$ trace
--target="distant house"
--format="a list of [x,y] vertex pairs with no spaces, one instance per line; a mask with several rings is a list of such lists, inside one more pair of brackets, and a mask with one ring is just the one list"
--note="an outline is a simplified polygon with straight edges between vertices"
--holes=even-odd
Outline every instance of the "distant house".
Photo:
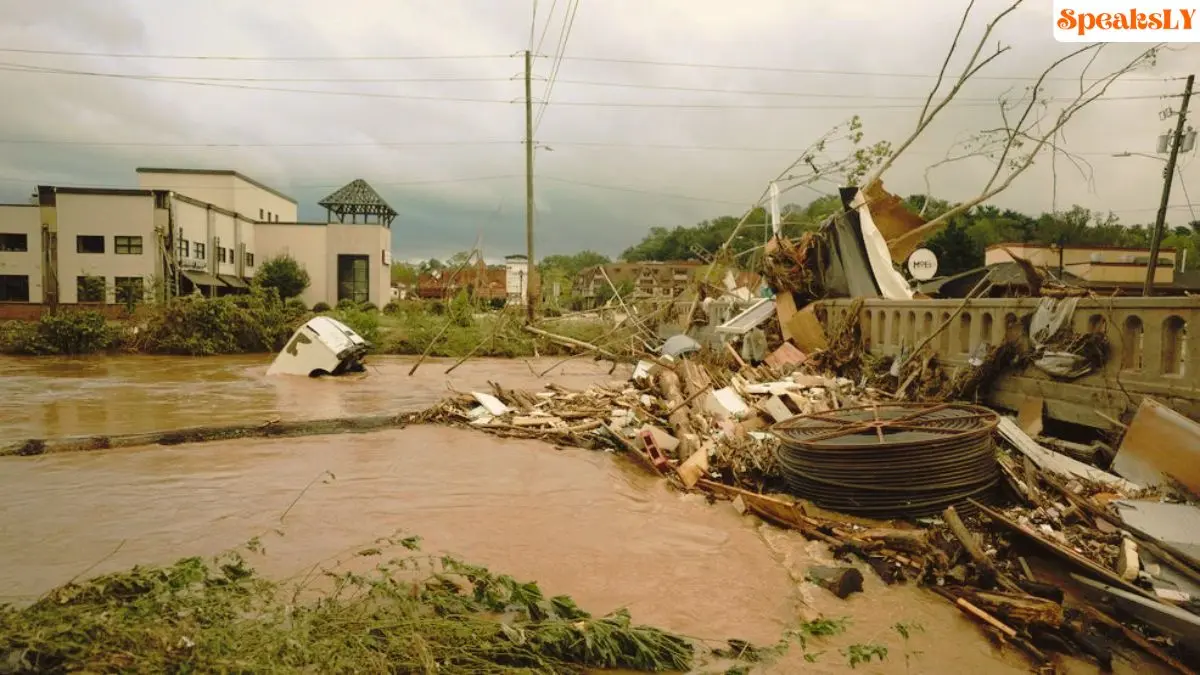
[[[1057,246],[1017,243],[1003,243],[989,246],[985,254],[985,264],[990,267],[1012,262],[1014,256],[1028,261],[1038,268],[1047,269],[1056,277],[1060,266],[1065,282],[1102,292],[1140,291],[1145,282],[1151,251],[1147,248],[1104,246]],[[1160,293],[1177,292],[1194,288],[1188,275],[1183,275],[1177,271],[1177,250],[1163,247],[1159,252],[1154,274],[1155,286]]]
[[608,295],[609,281],[618,288],[627,283],[633,287],[633,299],[656,297],[673,297],[686,290],[696,271],[702,267],[702,263],[694,261],[676,261],[672,262],[644,262],[630,263],[620,262],[594,266],[581,271],[574,281],[573,288],[575,295],[587,305],[597,304],[600,297]]

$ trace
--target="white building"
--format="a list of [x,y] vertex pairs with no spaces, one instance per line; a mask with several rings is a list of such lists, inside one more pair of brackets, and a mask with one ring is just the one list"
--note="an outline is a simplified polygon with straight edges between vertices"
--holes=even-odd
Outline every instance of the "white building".
[[526,290],[530,281],[528,275],[528,259],[526,255],[514,254],[505,257],[505,263],[506,273],[505,277],[508,302],[514,304],[524,304],[527,296]]
[[312,284],[301,297],[308,306],[322,301],[332,305],[345,298],[382,305],[389,300],[391,223],[396,213],[364,182],[358,179],[320,203],[327,208],[328,222],[297,222],[297,204],[292,198],[232,170],[138,169],[140,189],[105,189],[39,186],[34,204],[0,204],[0,303],[104,303],[125,304],[198,291],[210,295],[244,292],[261,261],[287,252],[308,270]]

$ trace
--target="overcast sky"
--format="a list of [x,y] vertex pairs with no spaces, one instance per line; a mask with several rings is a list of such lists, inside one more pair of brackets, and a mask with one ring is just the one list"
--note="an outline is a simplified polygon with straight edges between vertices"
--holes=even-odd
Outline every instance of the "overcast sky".
[[[300,201],[302,218],[319,218],[316,200],[356,177],[369,181],[399,213],[393,236],[397,258],[418,259],[469,248],[481,231],[487,258],[524,251],[523,61],[516,54],[530,46],[532,0],[0,0],[0,201],[22,201],[39,184],[134,187],[137,165],[235,169],[278,188]],[[868,141],[899,140],[909,134],[965,3],[923,0],[905,2],[777,0],[579,0],[549,101],[537,130],[537,256],[589,248],[613,255],[639,240],[650,226],[676,226],[743,211],[813,139],[856,112],[862,116]],[[1092,184],[1061,164],[1055,200],[1048,155],[995,203],[1035,213],[1078,203],[1135,222],[1152,222],[1161,191],[1161,160],[1110,157],[1121,151],[1154,153],[1156,136],[1174,122],[1159,119],[1161,109],[1178,106],[1183,75],[1200,68],[1200,50],[1165,52],[1154,66],[1111,88],[1113,97],[1079,114],[1066,133],[1066,146],[1093,164]],[[890,190],[904,194],[924,191],[924,167],[940,159],[957,140],[999,122],[995,96],[1024,88],[1049,62],[1072,48],[1051,38],[1050,2],[1029,0],[995,35],[1013,48],[982,73],[884,180]],[[534,97],[543,100],[570,0],[538,1]],[[932,173],[933,193],[952,200],[973,196],[991,167],[981,159]],[[1185,190],[1176,188],[1168,221],[1182,226],[1200,211],[1200,171],[1193,152],[1181,160]],[[1005,3],[981,0],[967,33],[972,39]],[[1113,45],[1093,68],[1096,73],[1137,53],[1138,45]],[[1049,95],[1068,93],[1074,82],[1054,81]],[[793,201],[806,202],[816,194],[801,190]],[[244,58],[151,58],[171,55]]]

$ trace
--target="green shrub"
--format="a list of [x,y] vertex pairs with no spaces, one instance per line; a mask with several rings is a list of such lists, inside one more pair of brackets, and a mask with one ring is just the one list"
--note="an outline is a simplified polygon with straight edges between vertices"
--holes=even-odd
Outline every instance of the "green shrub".
[[260,266],[255,276],[255,284],[267,288],[275,289],[280,298],[287,299],[298,296],[310,285],[310,277],[303,265],[289,255],[284,254],[264,261]]
[[331,306],[327,303],[322,301],[315,304],[311,310],[315,313],[322,313],[331,311]]
[[197,355],[206,355],[272,351],[280,349],[305,315],[297,313],[282,302],[274,289],[256,285],[248,295],[207,298],[194,295],[174,299],[165,305],[147,308],[143,316],[144,326],[132,343],[137,350],[151,353]]
[[299,297],[294,297],[286,300],[284,306],[289,315],[293,317],[299,317],[308,314],[308,307]]
[[0,351],[7,353],[33,355],[83,355],[104,351],[120,344],[121,328],[110,326],[104,315],[95,311],[85,310],[81,311],[61,311],[55,314],[44,313],[37,322],[7,322],[0,330]]
[[368,302],[362,305],[361,308],[363,311],[370,312],[378,312],[379,309],[374,303]]
[[351,299],[347,298],[341,300],[337,302],[336,307],[337,310],[357,309],[359,306],[359,304]]
[[352,329],[369,342],[376,344],[379,338],[380,317],[378,312],[371,312],[355,307],[340,309],[332,313],[332,317],[342,322]]

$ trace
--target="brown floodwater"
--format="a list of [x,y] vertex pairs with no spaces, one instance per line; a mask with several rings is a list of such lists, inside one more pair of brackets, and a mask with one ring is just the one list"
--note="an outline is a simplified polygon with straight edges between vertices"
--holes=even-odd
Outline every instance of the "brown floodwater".
[[446,375],[454,360],[427,359],[410,378],[414,357],[371,356],[366,376],[314,379],[290,376],[265,377],[272,357],[260,355],[197,358],[129,356],[70,359],[14,357],[0,357],[0,442],[20,439],[141,432],[194,426],[260,422],[275,419],[315,419],[356,415],[372,415],[419,409],[431,405],[452,391],[488,390],[488,381],[497,381],[510,388],[536,387],[552,378],[555,383],[581,389],[593,382],[628,378],[628,369],[619,369],[610,378],[611,365],[582,358],[568,361],[543,378],[535,376],[563,359],[472,359]]
[[[998,648],[944,600],[912,586],[886,586],[865,567],[866,591],[843,601],[803,581],[809,566],[832,563],[825,547],[737,514],[731,505],[682,494],[608,453],[556,448],[540,442],[501,439],[468,430],[424,426],[369,434],[239,441],[0,459],[0,601],[26,601],[75,577],[227,550],[265,532],[266,553],[251,560],[268,575],[287,579],[320,565],[363,564],[354,552],[396,532],[421,535],[426,552],[446,552],[541,585],[548,594],[568,594],[596,614],[627,606],[637,620],[700,638],[737,638],[770,644],[800,621],[821,616],[850,619],[845,633],[809,643],[810,664],[797,648],[759,670],[766,673],[849,673],[846,654],[855,644],[887,646],[888,660],[854,668],[862,673],[1027,673],[1025,660],[1008,648]],[[136,357],[65,362],[4,360],[16,379],[0,379],[0,437],[111,433],[277,417],[324,417],[346,413],[375,413],[428,405],[445,391],[444,363],[405,376],[410,360],[385,360],[364,380],[267,382],[261,359],[146,359]],[[453,373],[455,388],[483,387],[489,379],[525,387],[541,381],[520,361],[480,361]],[[553,380],[568,387],[609,379],[606,369],[581,359]],[[1157,671],[1118,659],[1116,672]],[[1097,672],[1092,666],[1071,661],[1068,672]],[[894,628],[898,622],[912,627],[907,640]]]

